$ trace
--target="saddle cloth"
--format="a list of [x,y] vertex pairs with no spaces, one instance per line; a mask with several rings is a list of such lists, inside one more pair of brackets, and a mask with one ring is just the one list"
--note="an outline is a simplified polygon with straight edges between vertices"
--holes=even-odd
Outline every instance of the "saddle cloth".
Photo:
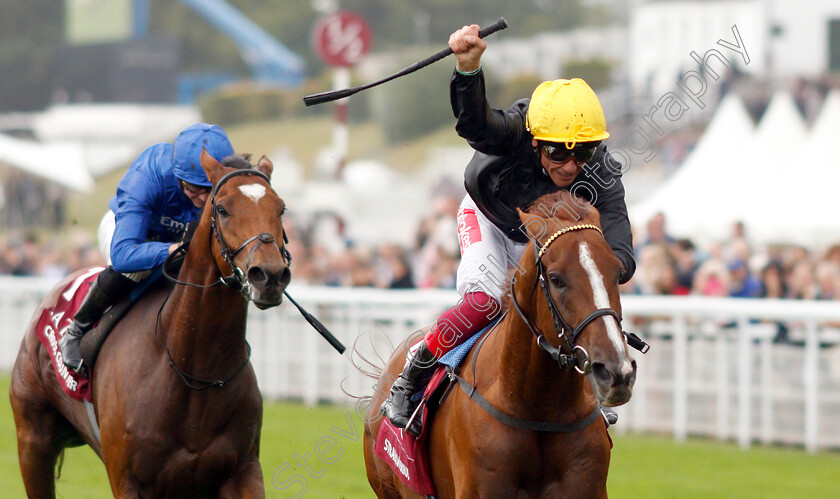
[[163,274],[162,269],[159,265],[144,279],[121,301],[108,309],[90,331],[84,335],[80,345],[80,352],[90,379],[86,378],[66,368],[62,361],[58,341],[65,333],[73,318],[81,306],[93,283],[104,268],[96,267],[89,269],[65,287],[54,306],[44,310],[39,320],[37,331],[38,337],[49,353],[57,377],[65,392],[74,399],[91,401],[90,384],[99,351],[113,328],[120,321],[147,290],[160,281]]
[[90,269],[76,278],[63,289],[56,302],[52,307],[44,309],[38,321],[36,332],[38,338],[48,353],[57,378],[60,385],[66,394],[75,400],[92,402],[90,379],[85,378],[74,372],[64,365],[58,343],[60,339],[66,332],[76,312],[80,307],[88,293],[93,282],[104,268],[97,267]]
[[397,428],[385,417],[380,426],[374,451],[375,455],[387,463],[404,484],[416,493],[427,496],[435,496],[435,489],[429,471],[429,463],[427,451],[427,437],[433,412],[439,401],[436,395],[446,379],[446,366],[455,367],[460,364],[481,336],[495,325],[495,321],[446,354],[438,361],[440,365],[425,388],[418,415],[423,423],[420,436],[415,437],[403,429]]

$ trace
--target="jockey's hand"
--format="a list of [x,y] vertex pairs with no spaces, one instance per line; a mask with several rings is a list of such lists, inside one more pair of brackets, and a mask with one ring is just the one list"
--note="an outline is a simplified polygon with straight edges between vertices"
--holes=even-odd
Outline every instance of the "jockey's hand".
[[180,246],[180,243],[174,243],[170,245],[168,249],[168,254],[172,255],[171,254]]
[[473,25],[465,26],[452,34],[449,40],[449,47],[452,49],[457,61],[456,66],[459,71],[467,73],[477,70],[480,66],[480,59],[487,46],[486,42],[478,36],[480,27],[474,23]]

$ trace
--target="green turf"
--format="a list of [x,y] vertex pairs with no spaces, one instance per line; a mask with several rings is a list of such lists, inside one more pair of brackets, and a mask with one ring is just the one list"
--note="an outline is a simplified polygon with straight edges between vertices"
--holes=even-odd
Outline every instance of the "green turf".
[[[608,486],[611,498],[699,498],[722,497],[745,498],[821,498],[840,497],[840,453],[807,454],[798,449],[755,447],[747,451],[730,444],[699,440],[678,444],[666,436],[638,435],[615,437]],[[336,407],[309,408],[291,403],[266,403],[261,453],[267,497],[368,498],[373,496],[367,484],[361,449],[361,422],[352,408]],[[64,498],[108,497],[110,493],[104,468],[93,452],[87,447],[68,450],[61,478],[57,486],[58,496]],[[0,377],[0,391],[4,392],[0,408],[0,481],[3,485],[0,497],[25,497],[18,469],[14,425],[8,400],[9,375]]]
[[[277,498],[293,497],[302,492],[299,497],[324,498],[357,498],[372,497],[365,474],[362,453],[362,422],[352,407],[321,406],[316,408],[290,403],[265,403],[260,455],[266,486],[266,497]],[[66,499],[110,497],[110,489],[103,464],[91,449],[86,446],[67,450],[61,477],[57,483],[57,495]],[[25,497],[18,465],[14,422],[8,396],[10,377],[3,374],[0,378],[0,391],[3,395],[0,404],[0,473],[0,498]]]
[[612,498],[702,498],[721,497],[744,498],[840,498],[840,453],[807,454],[802,449],[755,447],[745,451],[735,445],[695,439],[679,445],[667,436],[635,435],[616,438],[611,460],[608,488]]

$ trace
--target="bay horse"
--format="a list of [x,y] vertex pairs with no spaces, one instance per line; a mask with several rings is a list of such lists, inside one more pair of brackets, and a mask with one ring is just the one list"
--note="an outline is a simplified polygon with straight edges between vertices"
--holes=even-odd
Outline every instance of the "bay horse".
[[273,163],[263,156],[255,169],[241,156],[242,169],[224,166],[203,150],[200,161],[213,187],[184,259],[176,285],[151,287],[111,332],[98,355],[92,380],[92,397],[101,432],[97,441],[81,402],[68,398],[59,386],[47,353],[33,330],[43,309],[54,304],[63,287],[83,271],[70,275],[44,298],[26,333],[14,367],[10,395],[16,423],[20,466],[28,497],[55,498],[55,466],[63,448],[89,444],[104,462],[114,497],[264,497],[264,484],[259,460],[262,402],[245,337],[248,301],[263,309],[279,305],[291,277],[282,220],[285,204],[269,184]]
[[[539,198],[526,212],[519,211],[521,221],[530,238],[511,283],[504,316],[463,360],[458,382],[436,411],[427,432],[430,477],[439,498],[607,497],[606,483],[612,445],[600,407],[621,405],[630,400],[637,364],[629,355],[620,324],[619,278],[622,266],[601,234],[600,217],[595,208],[562,190]],[[379,380],[366,415],[364,451],[368,480],[379,498],[419,497],[399,480],[389,466],[373,452],[382,421],[378,409],[403,367],[411,338],[391,356]]]

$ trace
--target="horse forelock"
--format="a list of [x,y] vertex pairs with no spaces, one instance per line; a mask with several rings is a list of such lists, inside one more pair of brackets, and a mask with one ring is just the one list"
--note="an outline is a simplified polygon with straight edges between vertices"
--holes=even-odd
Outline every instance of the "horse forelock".
[[245,154],[241,155],[237,154],[233,154],[224,158],[221,163],[224,167],[236,169],[252,169],[255,167],[249,162],[250,154]]
[[591,223],[600,225],[600,218],[598,212],[589,202],[582,198],[571,193],[568,190],[562,189],[555,192],[544,195],[537,199],[524,211],[529,214],[536,215],[546,218],[557,218],[567,226],[571,224],[584,223]]

